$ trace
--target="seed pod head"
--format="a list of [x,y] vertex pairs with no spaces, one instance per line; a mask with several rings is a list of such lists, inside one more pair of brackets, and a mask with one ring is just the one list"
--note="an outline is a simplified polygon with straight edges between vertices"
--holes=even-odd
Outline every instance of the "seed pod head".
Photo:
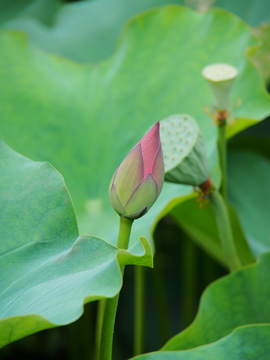
[[236,68],[230,65],[226,64],[213,64],[205,67],[202,71],[202,75],[206,80],[211,90],[214,102],[214,107],[219,111],[226,111],[229,107],[229,98],[231,89],[234,81],[238,74],[238,72]]

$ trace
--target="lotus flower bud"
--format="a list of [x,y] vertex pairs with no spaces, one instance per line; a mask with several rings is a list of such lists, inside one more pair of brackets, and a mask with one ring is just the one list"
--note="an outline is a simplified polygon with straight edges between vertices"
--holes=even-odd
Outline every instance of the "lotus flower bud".
[[215,64],[205,67],[202,71],[202,75],[207,81],[212,93],[216,110],[221,111],[226,111],[229,107],[229,97],[232,86],[234,81],[238,74],[238,72],[236,68],[227,64]]
[[157,199],[161,191],[164,181],[164,164],[159,132],[160,125],[158,121],[128,154],[116,170],[111,182],[109,190],[109,196],[111,204],[114,209],[119,215],[134,220],[144,215],[154,203]]

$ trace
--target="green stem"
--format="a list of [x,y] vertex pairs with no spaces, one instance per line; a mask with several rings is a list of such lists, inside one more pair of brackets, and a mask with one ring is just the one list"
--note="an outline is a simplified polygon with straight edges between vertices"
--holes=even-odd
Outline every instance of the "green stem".
[[219,124],[218,129],[218,141],[219,153],[220,163],[222,175],[222,180],[220,188],[220,192],[222,195],[225,201],[227,200],[227,168],[226,164],[227,160],[227,152],[226,131],[226,120],[222,120]]
[[224,201],[222,197],[218,192],[214,190],[209,196],[209,199],[213,206],[215,213],[218,229],[220,239],[224,254],[227,261],[228,266],[231,271],[235,271],[241,268],[241,264],[238,256],[234,242],[228,213],[227,208]]
[[100,343],[102,328],[103,321],[104,317],[104,313],[105,309],[106,299],[100,299],[98,303],[97,315],[96,330],[96,357],[94,357],[98,360],[100,355]]
[[131,230],[131,229],[133,222],[134,221],[124,217],[122,217],[120,215],[120,222],[118,239],[117,243],[117,247],[120,249],[127,249],[128,247]]
[[135,300],[134,323],[134,356],[141,354],[143,351],[144,327],[144,313],[145,283],[145,269],[141,266],[137,266],[135,269]]
[[[114,298],[108,299],[106,301],[102,330],[101,334],[100,355],[100,360],[112,360],[112,350],[114,327],[116,314],[119,297],[120,291]],[[117,247],[121,249],[127,249],[128,247],[129,239],[133,220],[128,219],[120,216],[120,223]],[[125,265],[119,266],[123,277]]]

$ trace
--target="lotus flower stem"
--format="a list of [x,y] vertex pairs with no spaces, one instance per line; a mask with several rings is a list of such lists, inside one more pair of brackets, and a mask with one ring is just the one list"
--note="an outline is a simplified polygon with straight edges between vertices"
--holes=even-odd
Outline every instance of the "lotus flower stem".
[[118,236],[117,247],[120,249],[127,249],[128,247],[131,229],[133,222],[133,220],[120,216],[120,221],[119,232]]
[[231,226],[227,209],[226,205],[222,197],[218,191],[214,191],[209,194],[209,199],[213,206],[216,218],[218,230],[222,248],[229,268],[231,272],[237,271],[241,268],[241,264],[237,252],[234,242]]
[[[99,360],[112,360],[112,351],[113,339],[114,327],[117,309],[120,292],[114,297],[106,300],[102,330],[101,335],[100,356]],[[128,247],[131,229],[133,220],[120,216],[120,220],[119,233],[118,238],[117,247],[121,249],[127,249]],[[122,265],[120,268],[123,277],[125,266]]]

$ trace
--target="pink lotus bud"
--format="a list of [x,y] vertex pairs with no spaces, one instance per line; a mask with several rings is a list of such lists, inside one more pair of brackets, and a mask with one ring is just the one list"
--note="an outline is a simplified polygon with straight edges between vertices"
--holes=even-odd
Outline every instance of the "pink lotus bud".
[[116,170],[111,182],[109,190],[109,196],[111,204],[115,211],[121,216],[131,219],[136,219],[144,215],[154,203],[160,194],[164,181],[164,166],[163,157],[159,133],[160,125],[158,121],[151,129],[128,154],[120,165]]

